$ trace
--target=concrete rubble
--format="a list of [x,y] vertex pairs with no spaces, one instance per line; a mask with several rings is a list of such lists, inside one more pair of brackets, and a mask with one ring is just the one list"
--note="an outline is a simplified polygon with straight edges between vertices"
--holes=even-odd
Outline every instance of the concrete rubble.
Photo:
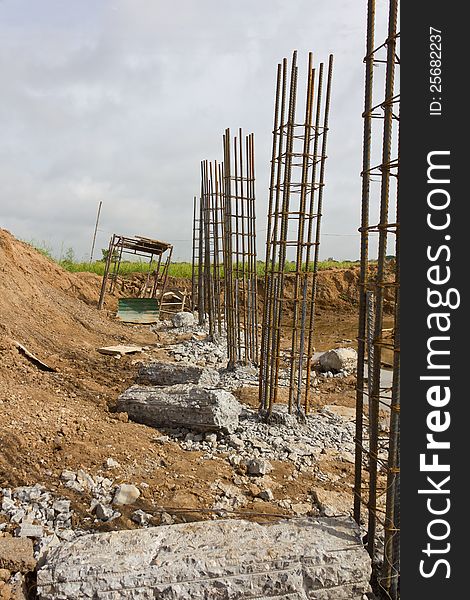
[[0,489],[2,496],[0,513],[8,517],[10,523],[19,525],[15,530],[15,534],[22,537],[41,538],[54,534],[60,537],[66,536],[71,529],[71,523],[72,513],[70,509],[70,501],[56,498],[42,486],[38,484],[32,486],[24,486],[13,489],[7,488]]
[[186,427],[191,430],[204,432],[215,431],[233,432],[238,426],[238,420],[242,407],[230,392],[220,389],[208,389],[192,384],[180,384],[163,388],[154,386],[142,386],[134,385],[118,397],[116,408],[118,412],[126,412],[132,420],[157,428],[163,427],[170,428]]
[[230,434],[218,433],[217,443],[210,443],[201,435],[175,433],[182,449],[204,451],[207,458],[223,454],[231,464],[242,464],[249,461],[260,459],[268,461],[286,461],[292,463],[301,472],[313,467],[324,449],[338,451],[340,460],[343,453],[349,456],[355,452],[354,440],[355,430],[354,423],[325,410],[299,419],[287,413],[285,406],[276,406],[273,411],[274,417],[269,425],[259,416],[257,411],[244,407],[240,415],[238,427]]
[[120,484],[117,488],[113,498],[113,503],[119,505],[124,505],[133,504],[140,496],[140,492],[138,488],[134,485],[130,484]]
[[226,339],[220,338],[217,342],[208,340],[203,340],[193,337],[193,339],[172,346],[169,351],[176,362],[182,362],[188,364],[196,364],[202,366],[211,366],[217,368],[224,368],[227,363],[227,346]]
[[268,473],[272,470],[272,466],[267,460],[261,459],[251,459],[247,464],[247,474],[257,476],[262,476]]
[[176,598],[183,600],[206,598],[301,600],[361,600],[368,591],[371,571],[370,558],[360,542],[358,531],[351,519],[296,519],[265,525],[236,520],[191,523],[140,530],[117,531],[84,536],[70,543],[64,543],[50,551],[43,566],[38,570],[37,589],[39,600],[73,600],[90,597],[132,599]]
[[318,360],[321,370],[325,372],[331,372],[335,374],[340,373],[346,375],[353,372],[357,369],[357,353],[355,349],[349,347],[347,348],[341,348],[333,349],[321,355]]
[[172,315],[171,320],[173,327],[178,328],[192,328],[195,324],[195,317],[193,313],[187,312],[179,312]]
[[[206,330],[195,323],[192,313],[177,313],[166,325],[193,337],[170,348],[176,363],[154,362],[140,366],[137,383],[119,396],[115,410],[133,420],[162,430],[157,443],[177,442],[183,450],[202,452],[202,459],[226,460],[233,469],[233,483],[217,480],[212,484],[214,516],[224,517],[253,501],[274,504],[296,516],[292,520],[265,526],[238,520],[175,524],[173,515],[163,512],[160,518],[162,525],[156,529],[154,515],[141,510],[139,502],[128,511],[122,506],[134,504],[142,494],[136,485],[110,479],[122,465],[110,456],[102,464],[105,476],[91,475],[82,470],[63,470],[60,484],[79,495],[84,494],[89,504],[87,521],[100,525],[121,517],[121,511],[142,529],[94,534],[73,527],[71,503],[40,485],[0,489],[0,512],[9,522],[0,524],[0,585],[23,584],[24,574],[39,565],[39,600],[97,597],[108,598],[198,598],[304,600],[362,600],[369,591],[370,561],[361,544],[356,526],[349,519],[353,494],[315,487],[303,498],[281,496],[275,476],[269,475],[278,460],[295,466],[286,481],[294,480],[303,472],[313,473],[317,482],[335,483],[343,476],[321,471],[321,454],[330,453],[339,462],[354,464],[354,408],[327,406],[311,415],[288,415],[285,405],[276,405],[268,421],[259,412],[239,403],[230,391],[244,386],[258,386],[258,369],[246,364],[227,370],[226,341],[223,336],[215,341],[201,338]],[[318,385],[318,377],[343,377],[355,372],[357,357],[353,348],[340,348],[322,354],[312,374],[312,386]],[[23,544],[23,561],[10,562],[4,557],[16,554],[2,547],[2,543]],[[281,385],[288,385],[288,373],[279,373]]]
[[168,386],[182,384],[195,384],[208,387],[216,387],[220,380],[220,375],[215,369],[203,368],[202,367],[170,363],[160,362],[155,361],[141,366],[138,372],[136,383],[143,384],[161,386]]

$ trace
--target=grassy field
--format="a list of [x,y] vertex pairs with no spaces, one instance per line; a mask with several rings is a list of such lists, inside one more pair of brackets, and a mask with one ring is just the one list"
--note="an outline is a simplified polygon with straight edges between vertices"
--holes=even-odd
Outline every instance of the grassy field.
[[[104,272],[105,264],[104,260],[99,260],[92,262],[80,262],[75,260],[73,251],[70,249],[65,253],[65,257],[61,259],[55,259],[50,250],[43,244],[38,244],[34,242],[27,242],[46,257],[60,265],[69,272],[91,272],[101,276]],[[120,275],[129,275],[133,273],[147,273],[150,265],[146,262],[134,261],[122,261],[120,268]],[[191,278],[192,274],[192,265],[188,262],[175,262],[170,264],[169,271],[169,276],[180,278]],[[359,261],[343,261],[328,260],[324,261],[320,261],[318,266],[319,270],[323,270],[335,268],[346,268],[359,265]],[[260,277],[265,274],[265,264],[262,260],[257,262],[257,272]],[[285,272],[291,272],[295,271],[295,263],[287,261],[286,265]]]
[[[92,272],[99,275],[103,275],[105,263],[102,261],[98,261],[91,263],[81,262],[83,263],[66,261],[62,260],[60,263],[62,267],[71,272]],[[176,262],[169,265],[169,275],[173,277],[186,278],[191,278],[192,274],[192,265],[188,262]],[[128,275],[134,273],[145,273],[149,271],[149,267],[148,263],[131,261],[122,261],[120,269],[121,275]],[[335,268],[348,268],[358,264],[358,262],[348,261],[336,262],[338,261],[322,261],[318,264],[320,270]],[[257,272],[261,277],[265,272],[265,266],[264,262],[259,261],[257,265]],[[285,272],[293,272],[295,269],[295,264],[291,262],[286,264]],[[223,276],[223,268],[221,273]]]

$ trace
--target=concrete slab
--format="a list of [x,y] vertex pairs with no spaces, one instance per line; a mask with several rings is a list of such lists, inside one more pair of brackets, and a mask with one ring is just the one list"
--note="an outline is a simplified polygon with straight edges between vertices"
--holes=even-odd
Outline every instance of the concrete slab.
[[147,386],[134,385],[118,397],[116,408],[118,412],[127,412],[129,418],[137,422],[158,428],[164,427],[171,428],[178,428],[183,427],[190,430],[203,432],[220,431],[231,433],[238,427],[238,419],[242,409],[241,405],[231,393],[220,389],[208,389],[192,384],[182,384],[165,387]]
[[362,600],[363,594],[369,591],[370,559],[360,542],[356,526],[351,519],[343,518],[308,519],[304,518],[262,525],[242,520],[209,521],[87,535],[53,549],[38,572],[37,592],[40,600],[76,600],[86,598],[133,600],[168,599],[203,600]]

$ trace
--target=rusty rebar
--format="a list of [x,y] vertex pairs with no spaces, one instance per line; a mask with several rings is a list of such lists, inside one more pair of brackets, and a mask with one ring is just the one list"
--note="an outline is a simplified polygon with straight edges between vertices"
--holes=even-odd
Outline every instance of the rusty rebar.
[[364,369],[366,350],[366,289],[368,277],[369,237],[366,233],[369,225],[371,147],[372,123],[371,113],[373,98],[373,84],[374,68],[373,53],[375,41],[375,0],[368,0],[366,52],[365,63],[365,94],[363,120],[362,196],[361,207],[361,233],[360,270],[359,299],[358,350],[356,406],[355,453],[355,484],[354,507],[354,518],[359,525],[361,521],[361,502],[363,437]]
[[225,312],[227,323],[228,368],[233,368],[238,364],[258,364],[257,292],[255,215],[254,134],[246,135],[244,145],[242,130],[233,138],[233,153],[230,130],[226,129],[223,139],[224,163],[224,233],[225,240],[224,253]]
[[203,295],[199,302],[199,315],[200,323],[204,323],[207,319],[209,331],[209,338],[214,339],[216,333],[221,336],[224,325],[223,310],[223,289],[221,284],[223,264],[224,229],[223,200],[219,164],[216,160],[212,163],[204,159],[201,163],[201,193],[200,198],[201,218],[200,238],[199,242],[200,252],[199,260],[201,268],[198,274],[199,282],[199,288]]
[[[361,524],[361,503],[367,507],[368,552],[374,560],[377,543],[378,484],[381,463],[379,452],[387,452],[387,482],[385,504],[385,536],[383,565],[377,580],[386,597],[395,600],[399,597],[399,493],[399,421],[400,399],[399,388],[400,372],[399,299],[400,295],[398,183],[399,179],[398,144],[399,134],[399,95],[396,91],[395,73],[398,63],[398,0],[389,0],[388,29],[385,42],[375,48],[376,0],[369,0],[368,9],[365,93],[362,185],[361,254],[359,309],[356,420],[355,494],[354,519]],[[383,400],[381,384],[382,355],[385,348],[392,348],[394,355],[390,409],[390,427],[385,448],[379,439],[380,407]],[[386,344],[383,339],[386,305],[393,302],[393,344]],[[371,154],[378,145],[379,139],[371,120],[380,118],[382,125],[380,165],[372,166]],[[374,101],[374,91],[380,88],[373,84],[373,80],[381,76],[380,70],[374,71],[374,66],[387,65],[383,76],[383,101]],[[375,272],[373,277],[369,254],[370,237],[373,233],[378,235]],[[368,489],[363,489],[362,472],[365,457],[368,470]],[[378,206],[378,224],[370,225],[374,200]],[[392,216],[393,194],[392,181],[396,181],[396,218]],[[394,243],[395,255],[394,262],[388,262],[387,257],[391,243]],[[368,398],[367,424],[364,417],[364,395]],[[380,192],[374,194],[371,185],[376,180],[380,185]],[[365,361],[367,355],[368,383],[365,387]],[[365,446],[364,428],[368,427],[368,446]],[[385,51],[385,61],[382,56]]]
[[193,213],[192,236],[192,259],[191,282],[191,310],[195,310],[198,306],[198,284],[199,276],[198,278],[199,268],[199,238],[200,232],[199,219],[198,200],[196,196],[193,197]]
[[[287,383],[289,394],[289,412],[302,411],[301,398],[305,397],[304,409],[308,409],[310,376],[307,372],[311,365],[313,353],[314,307],[322,199],[323,194],[331,84],[333,61],[331,55],[328,65],[327,93],[323,96],[322,80],[324,65],[320,65],[317,77],[311,52],[308,57],[304,114],[302,123],[296,122],[298,68],[296,51],[294,51],[290,71],[288,93],[287,88],[287,60],[277,67],[276,93],[266,247],[265,300],[263,314],[263,326],[259,392],[260,408],[269,413],[278,399],[278,389],[281,383]],[[286,273],[291,257],[293,266],[293,285],[294,293],[292,314],[286,310],[287,297],[286,287],[292,280]],[[284,337],[290,338],[287,345]]]

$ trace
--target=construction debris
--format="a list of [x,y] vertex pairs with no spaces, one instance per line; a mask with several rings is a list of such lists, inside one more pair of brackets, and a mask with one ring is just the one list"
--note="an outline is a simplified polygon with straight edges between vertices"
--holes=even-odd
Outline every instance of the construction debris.
[[357,353],[355,349],[350,347],[348,348],[339,348],[333,349],[321,355],[318,360],[320,368],[324,371],[330,371],[334,373],[351,373],[355,371],[357,367]]
[[174,328],[192,327],[195,323],[195,318],[193,313],[187,312],[176,312],[171,318]]
[[18,342],[15,342],[15,344],[21,354],[22,354],[29,360],[42,370],[46,371],[55,372],[55,369],[51,367],[42,361],[32,353],[24,346]]
[[119,505],[125,505],[134,503],[138,499],[140,495],[140,491],[135,485],[127,484],[122,484],[118,486],[113,499],[113,503]]
[[238,426],[238,418],[241,412],[241,406],[230,392],[219,389],[208,389],[192,384],[180,384],[166,387],[146,386],[134,385],[118,397],[116,408],[118,412],[125,411],[133,421],[156,427],[176,428],[185,427],[191,430],[204,432],[221,430],[231,432]]
[[139,369],[137,379],[137,384],[143,384],[159,386],[169,386],[181,384],[195,384],[208,387],[216,387],[220,379],[219,373],[214,369],[172,363],[160,362],[156,361],[142,365]]
[[169,266],[173,249],[172,244],[139,236],[130,237],[114,234],[110,240],[107,252],[105,267],[98,306],[99,310],[103,308],[106,294],[114,292],[120,270],[123,254],[144,257],[149,260],[149,269],[147,277],[139,293],[139,298],[155,298],[159,300],[159,312],[162,311],[162,301],[167,281]]
[[38,573],[37,588],[39,600],[72,599],[97,596],[115,596],[126,600],[161,597],[193,599],[221,597],[306,600],[313,597],[325,600],[361,600],[369,590],[370,560],[362,545],[358,531],[350,519],[301,519],[263,525],[241,520],[231,520],[181,524],[129,531],[116,531],[85,536],[52,549]]
[[121,356],[127,354],[133,354],[143,352],[143,347],[139,346],[129,346],[120,345],[116,346],[110,346],[98,348],[97,351],[102,354],[106,355],[117,356]]

